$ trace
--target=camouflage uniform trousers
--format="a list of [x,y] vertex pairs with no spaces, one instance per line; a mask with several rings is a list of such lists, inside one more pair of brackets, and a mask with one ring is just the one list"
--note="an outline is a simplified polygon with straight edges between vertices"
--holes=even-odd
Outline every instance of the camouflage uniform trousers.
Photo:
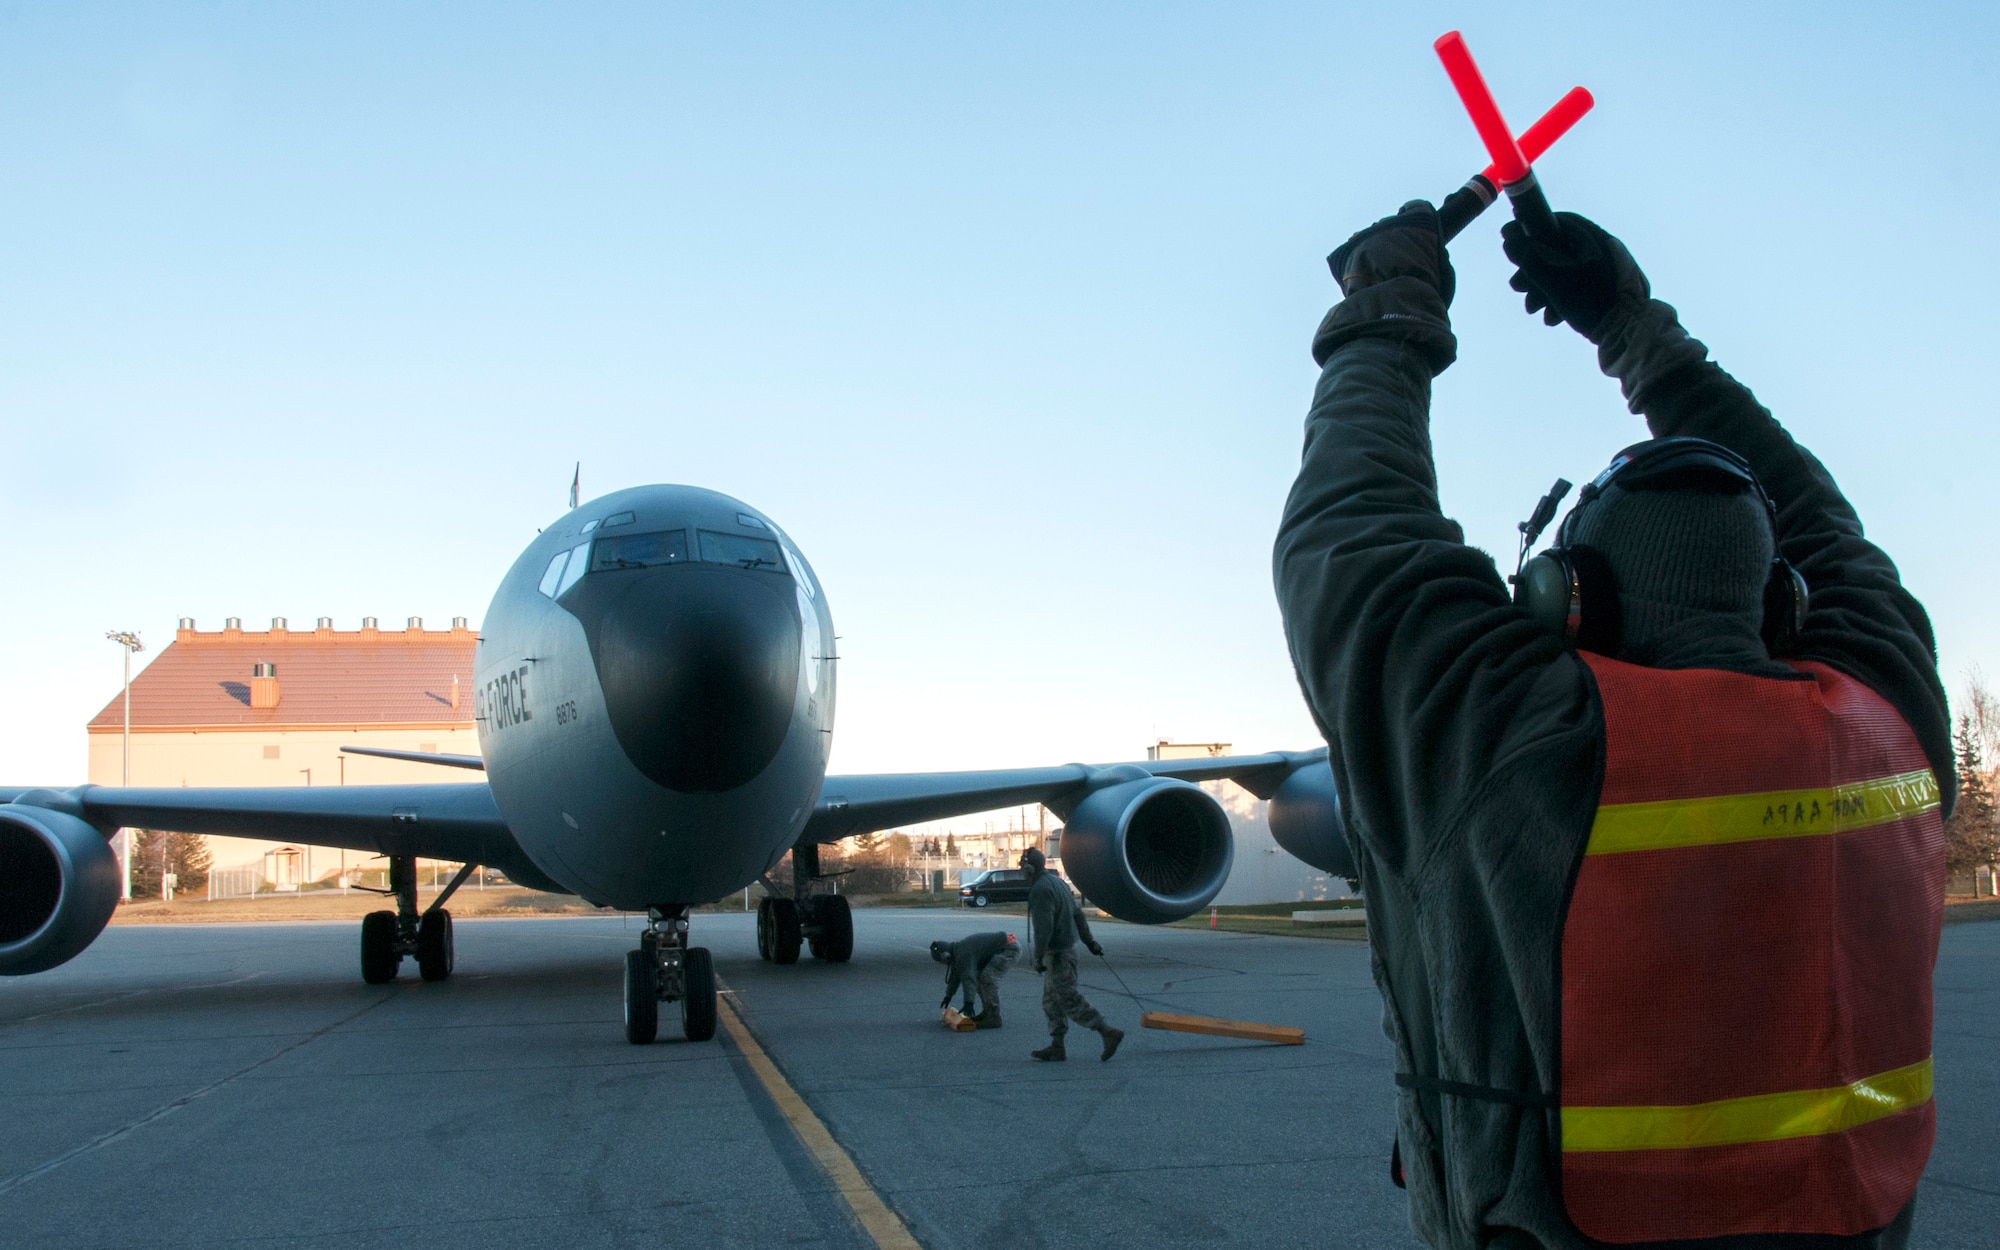
[[1019,954],[1019,946],[1009,945],[977,970],[977,988],[983,1012],[998,1013],[1000,1006],[998,980],[1009,971]]
[[1058,1042],[1065,1037],[1070,1019],[1084,1027],[1101,1032],[1107,1025],[1099,1012],[1082,997],[1077,985],[1078,964],[1075,949],[1051,950],[1044,958],[1045,973],[1042,1002],[1051,1037]]

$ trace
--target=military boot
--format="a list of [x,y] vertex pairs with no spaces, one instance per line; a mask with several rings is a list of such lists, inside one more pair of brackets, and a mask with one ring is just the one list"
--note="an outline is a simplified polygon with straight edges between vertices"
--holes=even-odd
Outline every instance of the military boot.
[[1123,1031],[1106,1025],[1101,1031],[1103,1047],[1101,1055],[1101,1061],[1108,1061],[1116,1052],[1125,1036]]
[[1031,1052],[1031,1057],[1036,1060],[1045,1062],[1066,1060],[1064,1045],[1061,1039],[1052,1039],[1048,1046]]
[[984,1009],[973,1018],[977,1029],[998,1029],[1002,1027],[1002,1019],[998,1009]]

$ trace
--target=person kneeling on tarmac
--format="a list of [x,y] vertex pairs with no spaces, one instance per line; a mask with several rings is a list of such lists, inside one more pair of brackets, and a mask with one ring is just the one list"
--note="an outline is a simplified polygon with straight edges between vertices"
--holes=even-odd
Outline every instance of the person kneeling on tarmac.
[[[1013,935],[1001,930],[971,935],[954,942],[933,941],[930,948],[932,958],[946,966],[946,986],[940,1008],[948,1007],[955,991],[962,992],[961,1014],[972,1020],[979,1029],[996,1029],[1002,1027],[998,981],[1012,966],[1019,954],[1019,948]],[[972,1010],[975,983],[982,1006],[976,1015]]]
[[1090,952],[1101,957],[1104,951],[1091,934],[1086,917],[1060,876],[1047,870],[1042,851],[1031,847],[1023,852],[1018,864],[1028,874],[1031,884],[1028,905],[1035,971],[1044,973],[1043,1005],[1051,1036],[1050,1046],[1030,1052],[1039,1061],[1065,1061],[1064,1039],[1070,1020],[1100,1033],[1102,1040],[1101,1060],[1110,1060],[1124,1038],[1123,1032],[1109,1025],[1082,996],[1077,986],[1077,962],[1074,948],[1079,936]]

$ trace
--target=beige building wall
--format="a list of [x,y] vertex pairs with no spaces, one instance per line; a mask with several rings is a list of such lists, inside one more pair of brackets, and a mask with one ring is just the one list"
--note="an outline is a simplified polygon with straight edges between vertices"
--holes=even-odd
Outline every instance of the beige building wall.
[[[484,773],[466,769],[340,754],[344,745],[477,756],[480,752],[475,727],[470,721],[453,726],[335,729],[212,729],[196,731],[135,730],[131,736],[131,786],[166,787],[246,787],[471,783],[483,780]],[[93,729],[89,734],[88,781],[113,787],[122,783],[122,734]],[[260,860],[266,851],[298,842],[261,841],[218,836],[208,838],[214,867],[223,868]],[[314,879],[344,864],[362,864],[361,853],[319,848],[312,855],[311,875]]]

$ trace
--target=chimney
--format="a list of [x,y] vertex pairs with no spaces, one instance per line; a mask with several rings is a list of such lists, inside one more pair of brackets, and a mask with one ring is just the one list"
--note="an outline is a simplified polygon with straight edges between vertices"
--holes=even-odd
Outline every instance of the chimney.
[[276,617],[272,619],[270,633],[281,636],[288,633],[288,620],[284,617]]
[[454,673],[450,693],[450,707],[454,710],[460,709],[460,684],[458,675]]
[[323,616],[316,619],[315,636],[330,636],[333,631],[333,625],[332,618]]
[[421,633],[423,630],[423,625],[422,618],[418,616],[410,616],[407,622],[407,632],[412,634]]
[[193,617],[180,617],[178,621],[176,640],[183,642],[191,641],[193,635],[196,631],[196,623]]
[[365,638],[374,638],[378,631],[378,619],[370,616],[362,618],[360,633]]
[[241,624],[241,619],[236,617],[229,617],[225,619],[224,630],[225,634],[234,633],[240,634],[242,629]]
[[270,709],[279,705],[279,689],[275,664],[270,662],[259,662],[253,665],[250,695],[250,706],[254,709]]

